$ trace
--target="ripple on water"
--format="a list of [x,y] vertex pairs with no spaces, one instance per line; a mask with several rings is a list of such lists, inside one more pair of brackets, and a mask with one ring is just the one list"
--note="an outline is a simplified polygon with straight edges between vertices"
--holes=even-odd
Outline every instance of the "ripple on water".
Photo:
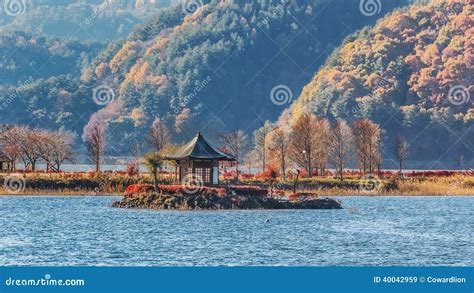
[[203,211],[197,212],[130,210],[109,208],[110,204],[119,197],[0,197],[2,212],[0,219],[0,265],[203,265],[367,265],[473,265],[474,245],[472,212],[474,200],[470,197],[342,197],[344,210],[236,211]]

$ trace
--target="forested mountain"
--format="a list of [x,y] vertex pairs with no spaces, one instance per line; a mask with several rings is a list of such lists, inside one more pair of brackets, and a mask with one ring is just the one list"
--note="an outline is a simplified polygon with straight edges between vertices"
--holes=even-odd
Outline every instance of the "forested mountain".
[[[20,123],[55,129],[61,128],[72,129],[80,136],[84,128],[98,121],[105,124],[116,153],[127,153],[135,142],[142,142],[150,124],[158,117],[172,129],[174,140],[192,137],[196,130],[217,134],[238,128],[250,133],[268,119],[290,124],[306,110],[330,119],[343,118],[350,121],[364,116],[377,121],[387,133],[386,152],[392,136],[402,133],[413,143],[411,155],[442,158],[459,154],[472,145],[472,41],[472,7],[467,0],[435,1],[400,9],[383,18],[386,13],[404,5],[409,1],[382,1],[375,13],[363,13],[360,1],[259,0],[241,1],[212,0],[208,1],[191,1],[191,6],[179,4],[159,11],[145,23],[128,27],[131,33],[125,38],[112,41],[99,52],[100,44],[90,42],[64,41],[54,38],[15,32],[2,35],[0,68],[3,85],[0,97],[0,123]],[[125,19],[118,11],[140,15],[140,7],[164,4],[157,1],[106,1],[115,7],[91,20],[104,19],[112,15]],[[64,5],[55,5],[59,15],[72,5],[100,5],[104,1],[63,1]],[[39,76],[27,71],[30,64],[36,69],[43,60],[52,60]],[[24,53],[26,59],[12,55],[8,47]],[[105,88],[106,101],[97,102],[97,95]],[[9,22],[14,23],[27,16],[26,11]],[[457,139],[463,142],[451,147]],[[298,100],[287,110],[292,100]],[[96,25],[105,29],[108,24]],[[114,28],[121,26],[111,22]],[[64,26],[66,32],[73,30]]]
[[379,21],[374,28],[367,28],[347,38],[342,46],[335,50],[326,63],[316,74],[289,111],[284,113],[281,118],[282,122],[294,123],[301,114],[309,111],[330,119],[343,118],[350,121],[363,117],[368,117],[381,124],[387,135],[387,140],[393,139],[396,134],[402,134],[408,137],[412,145],[412,159],[427,158],[445,160],[457,156],[461,153],[472,153],[474,137],[474,101],[471,96],[473,91],[474,65],[474,31],[473,6],[469,0],[453,0],[447,1],[437,0],[429,3],[412,6],[408,9],[398,10]]
[[[249,1],[210,1],[188,13],[183,13],[183,7],[179,6],[161,12],[151,21],[137,28],[124,43],[111,45],[96,61],[90,73],[97,84],[105,84],[114,89],[116,98],[120,103],[120,107],[114,106],[113,116],[106,108],[91,119],[106,116],[115,141],[124,138],[123,147],[130,145],[129,140],[141,137],[154,119],[159,117],[168,123],[178,136],[188,137],[198,129],[215,134],[240,127],[249,132],[258,127],[263,119],[276,119],[286,105],[274,105],[270,97],[273,87],[282,84],[286,85],[295,97],[344,36],[367,24],[375,22],[377,17],[369,17],[359,12],[359,1],[273,1],[253,0]],[[405,2],[401,1],[386,1],[380,15]]]
[[60,75],[46,79],[30,80],[29,78],[18,87],[0,87],[0,124],[15,124],[28,125],[50,129],[61,129],[70,130],[80,134],[85,124],[93,113],[100,108],[92,99],[93,92],[92,85],[81,82],[77,77],[69,75]]
[[161,9],[170,6],[176,0],[59,0],[0,0],[0,23],[0,31],[23,31],[35,34],[42,34],[48,36],[75,38],[81,40],[88,40],[101,41],[114,39],[127,36],[135,25],[139,24]]
[[79,79],[83,70],[105,47],[103,43],[88,41],[69,40],[28,34],[23,32],[8,32],[0,35],[0,124],[8,124],[15,123],[55,129],[62,128],[81,133],[84,124],[98,107],[91,98],[93,86]]
[[21,84],[30,79],[30,81],[53,76],[69,74],[78,78],[83,70],[105,47],[102,43],[92,42],[81,42],[74,40],[67,40],[55,38],[49,38],[42,35],[33,35],[22,32],[14,32],[10,33],[5,33],[0,35],[0,80],[3,85],[16,85]]

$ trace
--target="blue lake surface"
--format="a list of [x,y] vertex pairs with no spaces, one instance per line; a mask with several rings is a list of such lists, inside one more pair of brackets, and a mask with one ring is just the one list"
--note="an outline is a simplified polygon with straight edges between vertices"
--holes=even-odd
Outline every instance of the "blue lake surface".
[[342,197],[344,210],[218,211],[199,211],[195,212],[134,210],[110,208],[110,204],[121,197],[0,197],[0,265],[68,265],[171,266],[273,265],[284,266],[445,266],[474,266],[474,197]]

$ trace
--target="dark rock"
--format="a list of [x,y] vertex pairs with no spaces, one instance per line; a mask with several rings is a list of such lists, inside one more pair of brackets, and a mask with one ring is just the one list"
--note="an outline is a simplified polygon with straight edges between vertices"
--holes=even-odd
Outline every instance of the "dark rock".
[[328,198],[323,198],[309,199],[294,201],[283,200],[270,197],[252,196],[239,195],[235,196],[219,196],[213,193],[206,194],[186,195],[173,195],[150,193],[143,193],[141,194],[127,195],[120,201],[112,203],[112,206],[118,208],[151,209],[163,210],[164,209],[189,210],[212,210],[235,209],[341,209],[341,203],[336,200]]

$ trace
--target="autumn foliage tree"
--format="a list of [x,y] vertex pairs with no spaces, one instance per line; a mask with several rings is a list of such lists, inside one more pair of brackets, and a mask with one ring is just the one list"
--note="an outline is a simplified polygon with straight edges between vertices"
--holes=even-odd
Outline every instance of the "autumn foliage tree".
[[327,164],[328,159],[329,143],[331,131],[331,127],[328,120],[317,117],[315,129],[318,130],[314,134],[316,143],[315,150],[315,155],[316,171],[320,170],[320,175],[324,175]]
[[96,174],[100,174],[102,159],[104,153],[105,147],[105,130],[98,125],[95,125],[90,128],[89,132],[85,134],[85,141],[87,156],[88,160],[95,165]]
[[380,167],[381,161],[380,147],[381,135],[381,130],[378,124],[374,123],[367,119],[360,119],[362,120],[357,120],[352,124],[352,129],[357,156],[359,166],[364,173],[373,173],[376,168]]
[[317,143],[315,134],[318,130],[318,126],[317,117],[313,114],[306,113],[301,116],[292,127],[290,139],[290,156],[296,165],[307,170],[309,177],[311,175],[315,161]]
[[430,1],[411,1],[417,3],[403,9],[396,10],[379,20],[375,26],[365,28],[346,38],[344,43],[333,53],[304,88],[300,96],[291,107],[289,114],[284,113],[292,125],[302,115],[309,111],[332,119],[343,118],[367,118],[382,125],[388,137],[395,137],[403,126],[403,133],[414,145],[412,154],[421,160],[444,156],[447,148],[451,149],[449,153],[453,158],[462,154],[470,153],[469,146],[474,139],[474,133],[470,130],[474,120],[474,73],[472,32],[474,25],[472,1],[462,0],[434,0]]
[[337,120],[331,132],[329,139],[329,150],[330,158],[333,163],[335,167],[336,173],[341,182],[344,178],[344,169],[348,162],[353,148],[353,139],[352,132],[346,121],[342,120]]
[[260,161],[262,165],[262,172],[266,171],[267,157],[268,146],[267,143],[268,139],[267,138],[269,134],[276,126],[272,123],[268,121],[265,121],[262,126],[258,129],[254,131],[253,136],[253,140],[256,153],[257,154],[259,155]]
[[279,172],[285,180],[286,172],[288,164],[288,152],[290,144],[290,134],[281,127],[278,127],[271,131],[268,136],[268,146],[272,160],[278,164],[279,168]]

